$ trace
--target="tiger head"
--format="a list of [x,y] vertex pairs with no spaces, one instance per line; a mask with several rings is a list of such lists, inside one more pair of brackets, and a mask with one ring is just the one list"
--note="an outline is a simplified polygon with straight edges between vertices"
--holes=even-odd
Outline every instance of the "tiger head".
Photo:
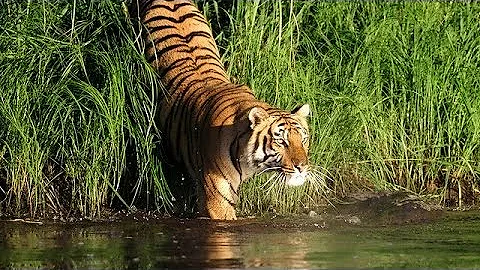
[[295,108],[292,112],[274,112],[270,114],[264,109],[260,107],[255,107],[251,109],[248,116],[252,133],[248,143],[248,163],[250,168],[256,173],[271,170],[279,171],[284,177],[286,185],[296,186],[301,185],[305,182],[308,171],[308,161],[309,135],[307,121],[307,117],[310,113],[310,106],[307,104]]

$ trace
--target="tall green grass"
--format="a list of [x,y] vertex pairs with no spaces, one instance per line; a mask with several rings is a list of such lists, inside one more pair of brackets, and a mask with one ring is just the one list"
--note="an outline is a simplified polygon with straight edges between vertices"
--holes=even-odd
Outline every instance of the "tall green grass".
[[[229,12],[234,18],[231,37],[224,44],[230,72],[252,86],[259,97],[285,108],[293,108],[294,104],[311,103],[314,113],[311,119],[312,138],[311,161],[329,171],[325,178],[335,193],[341,195],[358,189],[389,190],[405,190],[434,198],[445,205],[462,206],[462,202],[476,203],[479,197],[479,154],[478,150],[480,77],[480,34],[479,5],[475,3],[436,3],[428,2],[384,3],[278,2],[238,1]],[[245,195],[248,205],[259,205],[247,195],[252,192],[257,200],[263,196],[254,191],[258,184],[254,180]],[[308,192],[300,192],[298,196],[291,196],[288,204],[297,207],[303,205]],[[283,203],[267,197],[264,201],[281,210],[292,210]]]
[[78,214],[85,216],[98,216],[104,206],[123,204],[127,208],[139,203],[165,209],[169,203],[169,191],[162,178],[161,168],[156,151],[158,136],[153,118],[157,109],[155,99],[158,79],[134,44],[133,34],[121,5],[103,1],[38,1],[2,4],[0,8],[0,96],[2,104],[0,108],[0,137],[1,153],[0,166],[2,181],[0,212],[18,215],[27,214],[35,216],[51,213]]
[[[286,213],[328,202],[332,195],[342,196],[356,190],[405,190],[430,197],[445,205],[461,206],[465,203],[477,203],[479,196],[479,158],[478,145],[480,122],[479,109],[480,103],[480,4],[474,3],[408,2],[404,3],[288,1],[198,1],[199,5],[208,16],[230,75],[251,87],[259,98],[282,108],[291,109],[302,103],[309,103],[313,111],[311,119],[311,161],[320,177],[316,181],[297,188],[285,188],[267,176],[254,178],[242,186],[239,211],[246,215],[268,212]],[[130,24],[124,3],[103,1],[31,1],[0,3],[0,214],[42,216],[50,213],[98,216],[105,207],[142,207],[165,210],[171,207],[171,194],[164,179],[158,154],[160,135],[156,129],[154,116],[158,110],[157,101],[162,92],[155,73],[144,60],[135,25]]]

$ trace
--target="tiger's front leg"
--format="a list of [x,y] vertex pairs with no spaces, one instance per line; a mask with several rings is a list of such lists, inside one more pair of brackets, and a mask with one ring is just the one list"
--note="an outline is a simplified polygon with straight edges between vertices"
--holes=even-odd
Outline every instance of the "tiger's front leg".
[[203,190],[203,194],[199,194],[199,199],[205,201],[199,204],[204,206],[206,211],[211,219],[222,220],[236,220],[237,218],[235,213],[236,195],[234,194],[238,191],[233,190],[232,186],[228,180],[216,173],[209,173],[204,176],[203,181]]

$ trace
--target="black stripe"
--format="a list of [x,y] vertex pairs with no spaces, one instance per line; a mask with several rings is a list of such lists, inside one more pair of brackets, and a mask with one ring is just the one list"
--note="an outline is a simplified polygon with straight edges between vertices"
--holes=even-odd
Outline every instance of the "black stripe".
[[[234,104],[250,102],[252,101],[252,97],[246,96],[242,96],[244,97],[239,97],[235,103]],[[244,111],[235,111],[232,115],[228,116],[230,117],[235,114],[237,119],[244,115]],[[221,125],[225,125],[225,122],[228,121],[228,118],[226,118],[222,121]],[[229,107],[227,107],[223,109],[227,109]],[[250,129],[247,130],[250,131]]]
[[194,18],[195,19],[208,25],[208,24],[205,19],[204,20],[203,14],[198,11],[190,11],[192,12],[181,16],[177,19],[168,16],[160,15],[153,16],[143,22],[146,25],[150,23],[155,21],[166,20],[172,23],[179,24],[184,22],[188,19]]
[[[158,73],[161,78],[162,78],[170,71],[171,71],[180,66],[185,62],[192,59],[193,58],[189,56],[189,57],[180,58],[172,62],[167,66],[165,67],[161,67],[159,72]],[[169,88],[168,90],[170,90]]]
[[[208,59],[212,59],[216,60],[216,58],[211,56],[206,55],[204,56],[200,56],[196,58],[192,58],[191,56],[187,57],[180,58],[170,63],[168,66],[159,68],[160,70],[157,74],[162,78],[169,72],[174,70],[174,69],[179,67],[187,61],[190,60],[200,59],[201,60]],[[225,77],[225,74],[222,73],[212,69],[207,70]],[[222,68],[223,71],[223,67],[216,63],[214,63],[208,62],[211,64]],[[202,71],[201,74],[203,74],[207,73],[206,71]],[[183,75],[180,73],[176,75],[178,76]]]
[[173,89],[173,84],[175,81],[176,80],[182,76],[184,76],[180,82],[179,86],[180,84],[184,82],[183,81],[191,76],[192,76],[191,70],[186,70],[188,71],[179,72],[172,78],[167,82],[165,82],[165,89],[167,89],[167,91],[174,91],[177,89]]
[[278,153],[273,154],[265,155],[261,162],[262,163],[266,162],[268,158],[276,156]]
[[[190,106],[189,107],[189,102],[191,97],[194,96],[197,91],[190,91],[191,87],[192,87],[204,81],[202,80],[195,80],[191,82],[183,89],[184,94],[186,95],[182,95],[182,102],[181,106],[175,108],[175,112],[172,118],[176,119],[178,123],[178,128],[177,126],[178,131],[182,133],[182,132],[181,128],[183,123],[186,128],[187,128],[189,132],[185,132],[186,134],[190,133],[190,132],[193,127],[191,126],[191,122],[186,123],[189,118],[190,117],[186,117],[185,113],[189,113],[192,114],[193,112]],[[176,147],[180,149],[182,146],[179,136],[177,139],[176,143]],[[187,94],[190,93],[189,97]]]
[[[181,66],[182,63],[179,62],[184,62],[188,60],[194,60],[192,61],[203,60],[219,60],[215,57],[217,56],[208,55],[204,55],[196,57],[193,57],[193,55],[191,55],[187,57],[180,58],[170,63],[168,66],[160,68],[159,76],[161,77],[165,76],[168,72],[172,71],[179,66]],[[223,71],[223,66],[222,66],[217,63],[208,62],[211,63],[211,64],[222,68]],[[203,71],[202,74],[207,72]],[[218,72],[219,71],[215,72],[218,73]]]
[[267,107],[269,108],[264,108],[267,112],[269,115],[276,116],[280,116],[282,115],[282,111],[278,109],[271,107]]
[[242,172],[240,164],[238,157],[239,147],[239,139],[241,136],[241,134],[237,134],[235,138],[230,146],[229,151],[230,159],[235,169],[236,169],[240,176],[240,180],[241,180]]
[[[199,124],[200,127],[200,123],[196,121],[192,121],[195,118],[191,115],[185,115],[185,111],[184,108],[189,107],[198,107],[196,106],[192,106],[195,104],[191,104],[192,100],[194,102],[198,100],[198,99],[201,95],[205,95],[208,89],[202,89],[200,88],[196,90],[198,91],[189,91],[189,89],[185,90],[191,92],[192,92],[189,96],[185,95],[183,98],[182,105],[180,109],[181,110],[179,114],[179,119],[183,120],[188,120],[190,124],[193,122],[193,124]],[[206,79],[202,80],[203,84],[213,80],[219,80],[216,78],[211,77]]]
[[154,39],[153,42],[155,44],[159,44],[164,42],[169,39],[176,38],[181,39],[183,42],[190,43],[194,37],[201,37],[212,38],[212,37],[209,32],[201,31],[192,31],[194,32],[190,32],[187,36],[183,36],[177,33],[170,34]]
[[[222,71],[223,71],[223,73],[219,71],[216,69],[211,68],[200,72],[200,75],[204,75],[210,73],[218,74],[219,75],[223,78],[226,78],[227,80],[226,73],[224,67],[221,63],[217,62],[213,62],[207,61],[209,62],[204,62],[216,67]],[[206,59],[208,60],[212,60],[212,59],[211,57],[210,59]],[[213,59],[213,60],[217,60],[215,59]]]
[[286,119],[284,120],[289,120],[295,122],[296,121],[290,114],[288,115],[282,115],[282,118]]
[[[211,179],[211,177],[205,177],[204,175],[203,180],[205,181],[201,181],[204,183],[202,183],[211,194],[214,195],[215,193],[219,193],[222,198],[223,198],[229,202],[229,200],[224,197],[215,186],[215,185]],[[209,185],[209,183],[213,184],[213,186]]]
[[[198,70],[204,66],[207,65],[211,64],[207,62],[199,65],[192,66],[192,67],[190,70],[186,71],[183,72],[183,74],[181,73],[178,74],[167,83],[166,88],[169,90],[171,90],[175,84],[175,80],[181,76],[181,75],[185,74],[187,77],[191,76],[195,76],[191,73]],[[177,87],[187,78],[183,78],[182,80],[177,83],[176,82]]]
[[218,52],[215,50],[211,49],[207,47],[191,46],[190,46],[185,49],[178,52],[180,52],[192,54],[195,51],[200,49],[209,51],[212,54],[216,57]]
[[[234,111],[233,112],[225,116],[225,114],[223,117],[224,119],[220,125],[220,126],[224,126],[227,121],[231,118],[236,116],[237,112],[235,111]],[[227,107],[223,108],[219,114],[220,115],[226,110],[227,110],[231,107],[229,106],[225,106]],[[242,100],[240,100],[236,103],[238,103],[242,102]]]
[[[199,50],[199,49],[208,51],[218,62],[222,62],[221,61],[219,57],[218,52],[216,49],[212,49],[207,47],[191,46],[183,46],[187,48],[178,50],[177,52],[180,53],[184,53],[193,54],[194,51]],[[159,43],[155,43],[155,39],[151,42],[147,42],[146,46],[144,50],[146,51],[153,47],[155,44],[155,46]],[[209,38],[211,39],[207,39],[212,47],[216,48],[216,44],[213,42],[213,38]],[[208,52],[207,54],[204,55],[208,55]]]
[[235,105],[242,102],[245,102],[246,97],[243,96],[244,93],[238,92],[240,93],[234,93],[229,95],[243,95],[241,96],[235,96],[222,101],[216,104],[213,106],[218,105],[213,109],[215,109],[211,116],[212,118],[216,118],[220,116],[224,111],[229,109],[233,105]]
[[283,171],[290,172],[294,172],[296,171],[292,169],[284,166],[281,166],[281,168]]
[[180,7],[187,6],[191,6],[193,7],[191,3],[185,2],[186,3],[182,3],[174,4],[173,8],[170,8],[169,6],[161,4],[155,4],[150,7],[150,10],[159,9],[165,9],[171,12],[173,12],[177,11]]
[[273,132],[271,124],[268,129],[268,135],[271,137],[269,138],[273,138]]
[[[232,183],[229,182],[230,190],[232,191],[236,198],[238,198],[238,191],[234,189],[234,188],[232,184]],[[236,204],[232,205],[235,206],[235,205]]]
[[205,106],[212,105],[214,105],[208,110],[211,111],[220,100],[221,99],[228,95],[235,94],[231,92],[235,92],[242,93],[242,91],[239,91],[240,86],[234,85],[232,83],[231,87],[226,88],[222,89],[218,89],[220,90],[219,92],[221,93],[214,93],[216,94],[212,96],[213,100],[207,100],[204,104]]
[[254,134],[256,139],[255,141],[254,148],[253,147],[254,153],[255,153],[258,148],[259,148],[261,136],[260,135],[262,131],[258,132]]
[[212,55],[207,54],[205,55],[201,55],[196,57],[195,59],[200,60],[207,60],[211,59],[219,61],[219,60],[216,54]]
[[[225,78],[226,74],[218,71],[219,70],[213,69],[209,69],[204,71],[203,71],[199,74],[203,75],[208,73],[212,73],[220,75],[220,76]],[[211,64],[216,66],[222,70],[223,71],[224,71],[223,66],[222,66],[219,64],[217,64],[209,62]]]
[[175,44],[168,46],[161,49],[162,50],[157,50],[147,59],[148,63],[152,63],[153,61],[157,59],[157,55],[160,56],[167,52],[175,49],[181,47],[188,47],[188,45],[184,44]]
[[[224,88],[226,84],[226,82],[222,81],[221,80],[217,78],[217,79],[219,82],[218,84],[214,85],[210,85],[207,99],[202,103],[198,109],[199,112],[202,112],[205,108],[210,103],[211,99],[216,97],[217,92],[225,91],[226,89]],[[207,114],[202,115],[200,113],[196,115],[194,119],[195,121],[193,122],[201,124],[200,121],[200,116],[205,117],[203,116]],[[201,128],[201,126],[198,127]]]
[[168,29],[175,29],[177,28],[173,25],[161,25],[159,26],[149,27],[148,30],[150,34],[150,35],[154,33],[155,32]]
[[[171,90],[176,79],[183,75],[189,76],[193,74],[189,74],[189,73],[194,71],[197,70],[203,66],[207,64],[212,64],[208,62],[207,62],[196,66],[192,66],[191,70],[180,72],[177,74],[171,79],[166,83],[166,89],[170,91]],[[169,72],[168,68],[164,71],[166,72],[162,72],[162,77],[167,73]],[[222,76],[225,77],[225,75]],[[175,60],[174,63],[176,62]],[[179,85],[178,83],[177,85]]]
[[[212,180],[211,177],[207,177],[204,182],[205,182],[205,184],[212,194],[213,193],[217,193],[226,201],[232,206],[235,207],[236,205],[236,203],[231,201],[231,200],[226,197],[216,188],[215,184]],[[212,192],[212,188],[206,183],[209,182],[212,184],[213,190],[216,192]],[[224,179],[226,180],[225,177]],[[220,170],[219,172],[221,172]]]
[[[243,93],[236,92],[230,93],[231,92],[222,91],[221,93],[216,95],[218,100],[217,101],[210,104],[208,104],[212,106],[210,108],[206,108],[205,113],[205,118],[208,119],[216,119],[225,109],[229,109],[232,105],[237,103],[231,103],[232,100],[237,100],[237,99],[242,97]],[[225,100],[219,100],[226,97],[224,96],[234,96]],[[234,91],[237,89],[234,89],[230,91]]]
[[266,155],[267,157],[267,152],[266,150],[268,142],[269,144],[268,139],[268,137],[264,136],[263,141],[262,150],[265,156],[264,155],[264,159]]
[[[211,113],[211,117],[215,118],[219,116],[214,117],[216,114],[219,115],[225,110],[229,108],[233,105],[251,100],[246,96],[243,96],[246,94],[242,92],[238,92],[236,93],[229,94],[230,98],[217,102],[213,104],[214,108],[213,107],[214,111]],[[237,95],[241,95],[242,96],[237,96]],[[233,101],[235,102],[230,102]],[[223,108],[221,107],[224,106]]]
[[[167,82],[166,89],[168,89],[168,91],[174,91],[178,90],[180,86],[183,82],[189,78],[193,77],[194,78],[195,77],[192,72],[196,70],[195,69],[194,67],[186,71],[180,72]],[[174,89],[175,81],[182,76],[183,76],[176,84],[175,88]]]
[[[214,162],[217,171],[221,173],[223,179],[229,183],[229,185],[231,185],[230,181],[226,180],[228,179],[227,177],[218,165],[219,164],[215,162],[215,164]],[[237,204],[234,202],[232,202],[222,194],[219,192],[225,200],[229,202],[232,206],[234,206]]]

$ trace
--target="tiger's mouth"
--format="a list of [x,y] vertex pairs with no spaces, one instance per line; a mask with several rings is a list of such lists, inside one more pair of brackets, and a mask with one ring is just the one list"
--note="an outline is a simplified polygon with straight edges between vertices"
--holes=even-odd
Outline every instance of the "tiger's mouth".
[[289,186],[299,186],[304,184],[307,179],[308,172],[306,169],[300,170],[296,168],[293,170],[288,172],[284,172],[285,176],[285,184]]

